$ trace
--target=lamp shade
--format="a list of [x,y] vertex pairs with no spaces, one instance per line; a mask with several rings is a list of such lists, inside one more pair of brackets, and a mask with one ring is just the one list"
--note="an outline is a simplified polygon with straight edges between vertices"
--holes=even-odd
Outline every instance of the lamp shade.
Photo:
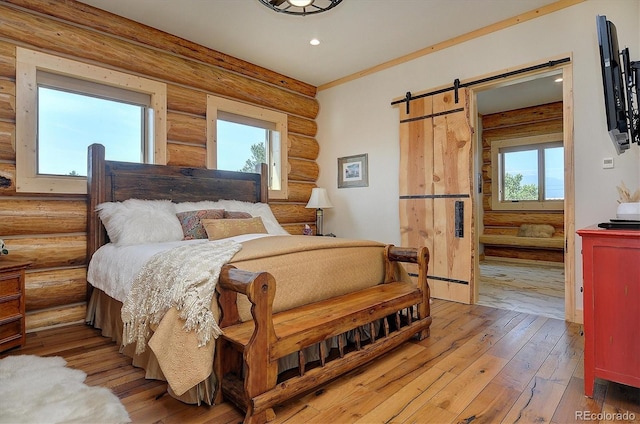
[[326,189],[322,188],[313,188],[310,199],[305,208],[314,208],[319,209],[328,208],[332,208],[333,206],[330,201],[327,194]]

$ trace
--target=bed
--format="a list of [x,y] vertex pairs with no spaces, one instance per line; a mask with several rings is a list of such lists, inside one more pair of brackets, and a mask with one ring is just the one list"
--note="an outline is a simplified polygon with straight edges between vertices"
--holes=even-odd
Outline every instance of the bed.
[[[88,233],[87,256],[89,260],[87,321],[120,344],[122,353],[131,357],[134,365],[145,369],[147,378],[167,380],[169,394],[184,402],[214,404],[226,397],[248,412],[246,422],[264,422],[273,404],[339,375],[391,349],[412,337],[426,338],[431,321],[426,273],[429,253],[425,249],[401,249],[371,241],[288,235],[276,221],[268,206],[265,165],[260,174],[106,161],[103,145],[91,145],[88,154]],[[208,238],[115,243],[131,237],[138,229],[116,233],[106,210],[112,206],[119,212],[124,204],[142,202],[147,212],[136,211],[140,227],[148,226],[151,221],[160,233],[175,225],[155,220],[158,210],[170,203],[177,213],[189,214],[215,210],[230,214],[227,218],[199,220],[206,226]],[[152,280],[165,286],[154,290],[164,297],[182,283],[207,309],[194,319],[184,312],[192,302],[181,298],[157,316],[149,316],[139,320],[131,305],[158,303],[144,296],[141,287],[149,287]],[[259,400],[246,392],[256,368],[268,368],[267,385],[274,389],[276,376],[293,369],[293,383],[278,385],[292,388],[278,393],[258,389]],[[328,305],[339,320],[355,323],[351,328],[342,323],[326,324],[310,321],[287,336],[282,336],[302,314],[309,316],[327,309]],[[228,232],[218,229],[257,219],[264,226],[260,231]],[[201,282],[203,273],[218,280],[209,303]],[[217,257],[219,250],[234,248],[232,255],[221,254],[217,271],[210,270],[202,258]],[[419,268],[416,284],[399,262],[413,262]],[[127,281],[131,285],[122,291],[99,282],[103,279]],[[254,352],[275,348],[283,353],[267,358]],[[225,385],[231,374],[235,374],[238,380]],[[255,340],[263,338],[268,345],[255,345]],[[182,224],[183,237],[188,239],[186,227]],[[259,336],[265,328],[268,336]],[[279,345],[286,338],[288,346]],[[327,365],[331,361],[340,365]]]

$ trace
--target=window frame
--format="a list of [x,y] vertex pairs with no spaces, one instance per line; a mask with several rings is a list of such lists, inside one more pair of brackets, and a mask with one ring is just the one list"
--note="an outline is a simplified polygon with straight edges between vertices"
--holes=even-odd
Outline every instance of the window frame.
[[14,148],[16,153],[16,192],[32,193],[87,194],[87,177],[47,175],[37,174],[37,121],[38,71],[55,74],[99,84],[147,94],[151,97],[150,107],[153,111],[152,128],[153,137],[146,137],[146,150],[154,154],[148,159],[150,163],[165,165],[167,160],[166,147],[166,84],[156,81],[61,57],[17,47],[16,52],[16,139]]
[[[211,95],[207,95],[207,131],[206,166],[210,169],[217,169],[217,124],[219,112],[223,112],[258,120],[273,123],[276,131],[280,133],[280,144],[275,148],[274,153],[279,156],[280,164],[280,173],[279,177],[280,185],[280,189],[269,189],[269,199],[275,199],[284,200],[288,198],[288,118],[287,114],[269,109],[237,101]],[[270,159],[269,152],[266,153]]]
[[[544,135],[498,140],[491,141],[491,168],[492,210],[512,211],[525,210],[545,210],[560,211],[564,210],[564,199],[560,200],[524,201],[502,201],[500,194],[502,183],[501,161],[500,150],[512,147],[522,147],[532,145],[549,144],[559,142],[564,149],[563,137],[563,133],[552,133]],[[539,171],[544,164],[538,163]],[[544,174],[541,179],[544,181]]]

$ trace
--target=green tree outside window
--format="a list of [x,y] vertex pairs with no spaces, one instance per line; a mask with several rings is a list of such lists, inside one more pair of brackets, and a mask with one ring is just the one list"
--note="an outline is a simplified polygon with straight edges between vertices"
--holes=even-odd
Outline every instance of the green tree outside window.
[[256,172],[256,165],[266,162],[266,152],[264,143],[257,143],[251,145],[251,158],[247,159],[244,166],[238,171],[251,173]]
[[538,201],[538,187],[534,184],[521,185],[523,177],[522,174],[513,175],[506,172],[504,180],[504,201],[523,200],[531,200]]

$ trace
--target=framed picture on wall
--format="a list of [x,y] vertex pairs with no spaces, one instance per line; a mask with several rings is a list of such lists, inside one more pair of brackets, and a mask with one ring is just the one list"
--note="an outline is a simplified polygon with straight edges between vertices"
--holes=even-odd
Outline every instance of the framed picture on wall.
[[363,187],[368,187],[368,154],[357,155],[338,158],[338,188]]

